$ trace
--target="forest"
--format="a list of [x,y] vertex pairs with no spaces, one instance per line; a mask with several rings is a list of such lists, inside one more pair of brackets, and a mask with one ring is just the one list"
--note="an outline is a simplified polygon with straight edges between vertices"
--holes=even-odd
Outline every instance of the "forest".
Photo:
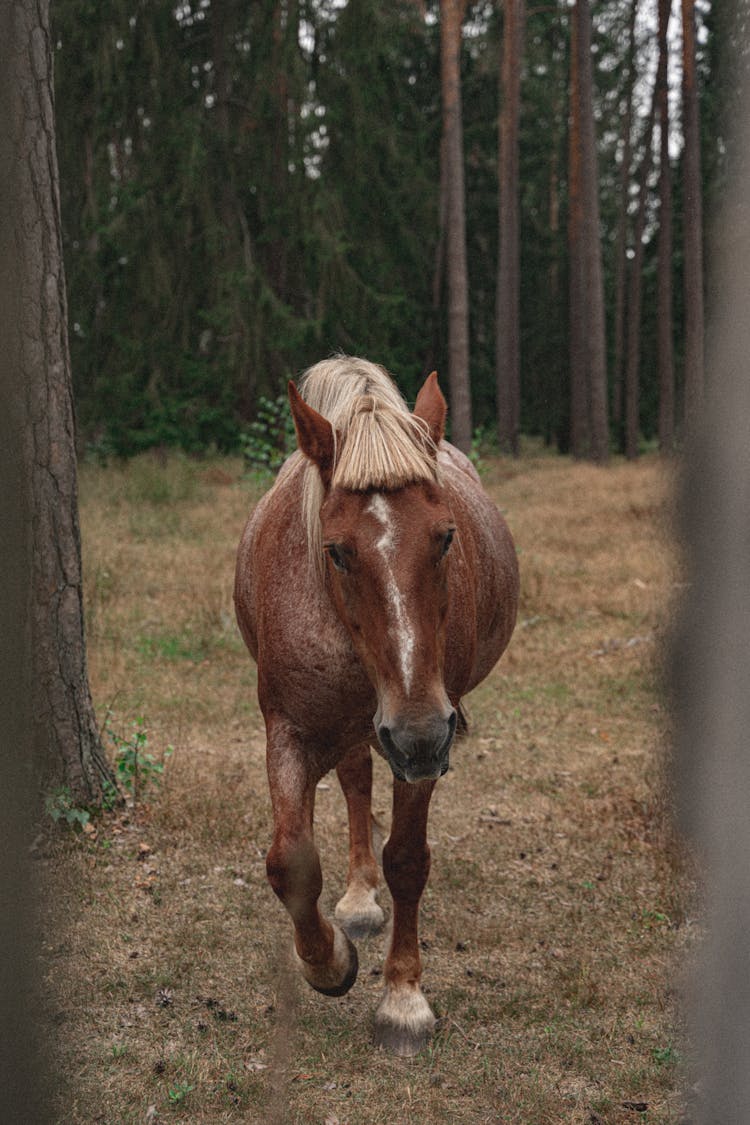
[[177,4],[59,0],[52,6],[57,139],[79,454],[128,456],[150,447],[178,447],[189,453],[245,451],[269,460],[288,432],[281,397],[288,378],[336,350],[366,356],[389,368],[410,400],[425,374],[436,367],[450,396],[454,441],[517,453],[522,434],[591,460],[679,443],[686,412],[699,407],[703,376],[704,244],[710,244],[710,215],[726,174],[725,124],[733,106],[731,6],[700,0],[553,0],[549,3],[377,0],[186,0]]
[[[0,1088],[13,1121],[326,1121],[328,1125],[476,1121],[588,1123],[747,1121],[725,1107],[746,1084],[746,810],[748,381],[746,371],[749,153],[736,144],[746,99],[750,0],[721,5],[705,0],[433,0],[200,0],[180,3],[17,0],[0,7],[0,276],[4,580],[0,644],[8,702],[0,711],[5,816],[0,843],[0,993],[14,1031],[0,1046]],[[293,983],[288,922],[270,896],[265,855],[272,830],[257,673],[237,632],[230,581],[241,526],[271,480],[247,463],[276,467],[290,439],[285,380],[335,350],[364,354],[391,369],[409,401],[434,367],[451,402],[450,439],[475,457],[484,488],[512,527],[524,577],[513,647],[472,696],[469,731],[436,796],[428,844],[435,854],[420,938],[437,1024],[433,1041],[410,1063],[372,1050],[367,1022],[382,988],[390,933],[362,940],[359,989],[335,1004]],[[317,783],[316,831],[332,907],[346,872],[346,815],[333,783]],[[715,951],[696,975],[709,1017],[693,1036],[683,978],[706,934]],[[386,827],[392,775],[375,761],[374,814]],[[679,800],[690,839],[707,850],[705,875],[674,827]],[[687,533],[674,543],[678,490]]]

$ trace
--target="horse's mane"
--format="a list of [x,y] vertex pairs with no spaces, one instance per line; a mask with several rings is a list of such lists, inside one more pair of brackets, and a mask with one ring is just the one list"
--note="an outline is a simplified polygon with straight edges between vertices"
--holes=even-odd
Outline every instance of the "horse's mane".
[[[335,454],[332,485],[353,491],[393,490],[418,481],[435,481],[438,476],[436,450],[426,423],[411,413],[389,374],[381,366],[357,357],[335,356],[318,363],[306,371],[300,382],[300,393],[310,406],[329,420],[334,430]],[[319,512],[324,498],[323,484],[316,466],[310,462],[305,468],[302,485],[302,510],[311,560],[322,571],[323,561]]]

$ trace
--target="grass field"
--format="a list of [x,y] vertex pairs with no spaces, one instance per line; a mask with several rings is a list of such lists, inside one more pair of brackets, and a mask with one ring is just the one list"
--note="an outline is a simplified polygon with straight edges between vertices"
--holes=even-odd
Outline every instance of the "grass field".
[[[127,745],[137,730],[147,730],[148,752],[165,773],[142,769],[135,804],[92,821],[86,832],[52,832],[37,860],[56,908],[47,918],[44,945],[58,1068],[60,1122],[313,1122],[327,1125],[486,1122],[521,1125],[680,1122],[680,1036],[677,1012],[680,967],[694,942],[685,877],[679,875],[667,822],[662,765],[668,726],[659,691],[661,640],[680,577],[671,542],[671,477],[656,458],[604,470],[529,453],[517,463],[490,461],[483,479],[514,531],[521,564],[522,602],[514,640],[495,672],[468,700],[470,735],[452,755],[453,770],[438,785],[429,824],[434,866],[421,909],[425,990],[441,1024],[431,1049],[412,1061],[397,1060],[369,1047],[369,1022],[382,986],[383,936],[360,943],[360,977],[350,995],[329,1001],[308,990],[289,970],[290,926],[265,881],[264,858],[271,830],[254,668],[236,632],[231,599],[234,554],[244,521],[261,487],[242,478],[240,463],[138,459],[125,466],[82,470],[81,495],[90,673],[99,717]],[[323,899],[330,909],[343,891],[346,866],[344,803],[333,775],[317,793],[317,834],[326,878]],[[390,797],[387,767],[377,760],[375,810],[387,826]]]

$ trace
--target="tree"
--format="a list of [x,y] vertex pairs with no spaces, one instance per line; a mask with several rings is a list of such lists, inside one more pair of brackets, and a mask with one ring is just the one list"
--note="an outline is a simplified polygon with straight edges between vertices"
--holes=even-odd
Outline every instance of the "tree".
[[633,255],[630,263],[627,310],[627,340],[624,389],[624,451],[627,458],[632,460],[638,457],[639,427],[639,372],[641,348],[641,316],[643,281],[644,239],[649,191],[649,177],[652,165],[652,148],[653,130],[656,107],[656,93],[655,89],[645,127],[638,181],[637,205],[633,233]]
[[86,659],[71,374],[68,348],[66,295],[62,253],[52,87],[52,61],[47,0],[13,0],[13,47],[11,54],[14,96],[11,112],[12,174],[6,208],[13,217],[12,232],[16,325],[6,346],[11,348],[15,380],[12,412],[23,432],[21,452],[27,516],[25,545],[29,577],[25,607],[31,650],[30,680],[33,693],[33,740],[37,768],[41,773],[63,779],[76,803],[100,803],[103,784],[113,780],[100,740],[89,688]]
[[591,22],[588,0],[576,0],[571,16],[571,91],[569,161],[569,212],[571,383],[571,449],[575,456],[585,456],[598,463],[606,462],[609,454],[603,278],[602,271],[591,48]]
[[501,449],[517,456],[519,452],[520,420],[520,283],[519,138],[521,83],[523,46],[524,0],[504,0],[504,12],[501,78],[501,103],[499,123],[499,237],[496,308],[496,361],[498,436]]
[[443,142],[441,156],[445,163],[445,176],[441,178],[447,194],[446,217],[446,257],[448,300],[448,358],[452,440],[464,453],[470,450],[472,435],[471,395],[469,361],[469,304],[466,238],[463,140],[460,58],[461,52],[462,24],[468,0],[440,0],[441,38],[441,76],[443,119]]
[[672,230],[672,191],[669,140],[668,40],[667,33],[671,9],[671,0],[659,0],[657,94],[660,138],[659,195],[659,224],[657,258],[657,363],[659,383],[659,408],[658,425],[659,447],[662,453],[671,453],[674,445],[674,423],[675,419],[674,390],[672,268],[673,245]]
[[620,430],[623,413],[623,362],[624,358],[627,264],[627,237],[631,179],[633,95],[637,76],[636,65],[636,24],[638,0],[632,0],[628,25],[628,46],[626,60],[625,91],[625,107],[622,119],[621,151],[618,182],[619,204],[617,221],[614,269],[613,381],[612,414],[616,431]]
[[702,406],[704,383],[704,329],[702,195],[700,149],[700,130],[696,62],[695,0],[682,0],[683,77],[682,81],[683,151],[683,197],[684,301],[684,375],[685,417],[687,425],[691,425]]

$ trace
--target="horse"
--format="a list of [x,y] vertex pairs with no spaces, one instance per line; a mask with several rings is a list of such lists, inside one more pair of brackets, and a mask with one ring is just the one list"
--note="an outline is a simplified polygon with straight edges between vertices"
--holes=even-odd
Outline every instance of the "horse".
[[[372,841],[372,748],[386,760],[393,774],[392,823],[382,854],[382,869],[392,900],[392,931],[384,968],[384,992],[374,1018],[374,1042],[402,1057],[417,1054],[430,1040],[437,1021],[422,991],[417,912],[431,864],[426,832],[430,799],[437,780],[446,772],[457,728],[463,727],[462,697],[488,675],[508,644],[515,624],[519,585],[518,564],[511,534],[468,458],[444,440],[447,407],[434,371],[422,385],[411,413],[386,369],[361,358],[338,356],[315,364],[303,377],[300,390],[290,380],[288,392],[298,445],[248,519],[238,550],[234,596],[238,627],[257,666],[259,699],[267,734],[267,771],[275,830],[265,866],[271,887],[292,917],[295,961],[307,983],[325,996],[342,996],[353,986],[359,969],[355,941],[378,931],[385,920],[376,896],[380,877]],[[316,788],[323,775],[335,768],[349,812],[349,859],[346,891],[329,919],[321,909],[322,873],[312,831]]]

